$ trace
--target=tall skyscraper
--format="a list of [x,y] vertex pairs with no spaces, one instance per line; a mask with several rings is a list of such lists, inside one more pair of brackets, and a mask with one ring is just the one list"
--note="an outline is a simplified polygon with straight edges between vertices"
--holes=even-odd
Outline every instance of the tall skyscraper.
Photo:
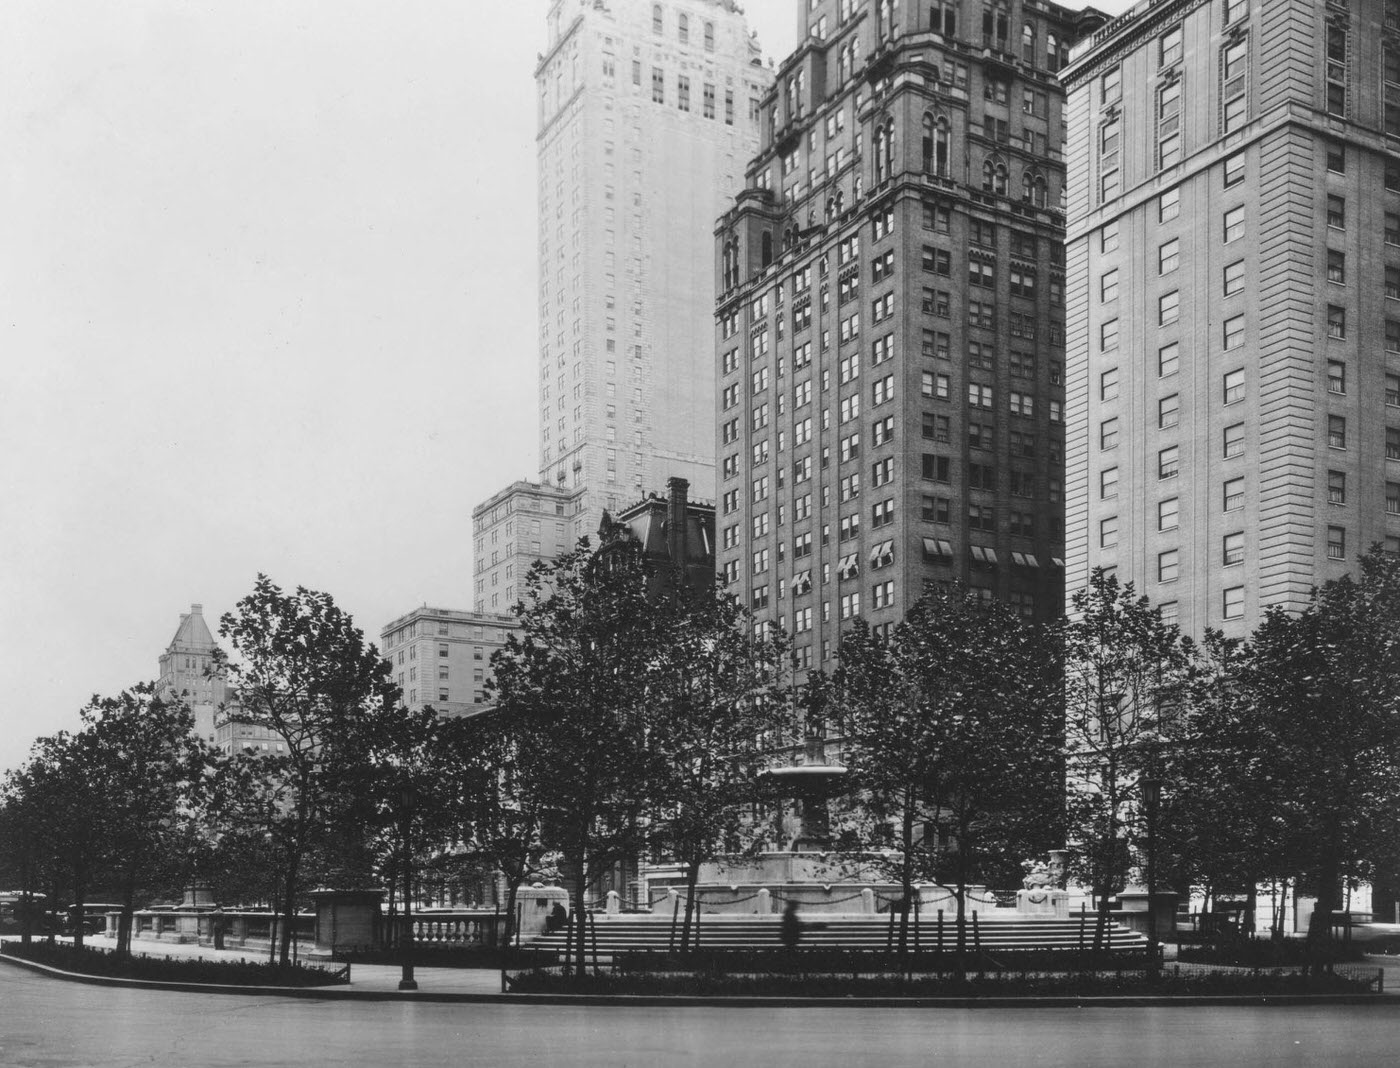
[[800,47],[780,65],[775,90],[762,100],[762,147],[747,170],[747,188],[718,224],[719,567],[748,605],[792,632],[802,667],[831,659],[840,630],[859,614],[881,628],[899,619],[928,582],[964,581],[984,596],[1006,598],[1029,615],[1049,617],[1061,608],[1064,322],[1062,96],[1054,74],[1066,59],[1081,16],[1055,4],[1030,2],[972,5],[799,0]]
[[1099,565],[1133,581],[1190,634],[1210,626],[1243,635],[1273,606],[1301,609],[1313,585],[1342,574],[1376,541],[1400,551],[1400,4],[1390,0],[1214,0],[1141,3],[1099,30],[1062,75],[1069,91],[1068,406],[1068,581],[1075,588]]
[[548,11],[549,47],[537,66],[538,111],[540,482],[574,494],[574,536],[596,532],[604,508],[615,512],[676,476],[687,479],[698,497],[709,497],[714,486],[713,223],[742,185],[744,166],[757,147],[757,103],[772,81],[734,0],[553,0]]

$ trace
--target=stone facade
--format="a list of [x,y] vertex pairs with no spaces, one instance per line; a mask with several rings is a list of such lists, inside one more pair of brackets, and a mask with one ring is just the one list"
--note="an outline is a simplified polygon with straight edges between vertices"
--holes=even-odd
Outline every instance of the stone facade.
[[1062,75],[1069,91],[1069,217],[1067,561],[1069,587],[1080,587],[1097,565],[1115,569],[1194,636],[1210,626],[1246,635],[1269,607],[1300,610],[1314,585],[1346,573],[1374,542],[1400,552],[1400,156],[1400,27],[1380,0],[1343,4],[1293,0],[1210,2],[1176,0],[1138,5],[1094,34]]

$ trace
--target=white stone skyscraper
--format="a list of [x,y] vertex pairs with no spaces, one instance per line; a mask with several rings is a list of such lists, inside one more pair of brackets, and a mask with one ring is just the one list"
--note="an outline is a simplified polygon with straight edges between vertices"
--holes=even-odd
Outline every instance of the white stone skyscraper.
[[549,45],[538,66],[538,180],[540,477],[543,483],[571,493],[574,536],[595,531],[603,509],[618,510],[676,477],[688,479],[696,498],[714,497],[714,224],[743,184],[745,167],[758,145],[757,104],[772,81],[738,6],[730,0],[554,0],[548,12]]

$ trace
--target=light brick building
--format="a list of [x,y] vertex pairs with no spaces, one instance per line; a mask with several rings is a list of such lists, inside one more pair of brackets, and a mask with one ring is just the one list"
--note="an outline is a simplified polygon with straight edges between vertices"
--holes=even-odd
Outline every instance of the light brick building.
[[1212,625],[1241,636],[1257,625],[1267,607],[1302,608],[1313,585],[1347,572],[1373,542],[1400,547],[1400,4],[1371,0],[1341,3],[1306,0],[1161,0],[1139,4],[1098,31],[1061,75],[1069,91],[1069,198],[1067,400],[1068,585],[1082,586],[1093,566],[1113,567],[1193,635]]
[[485,686],[490,677],[490,658],[504,643],[507,636],[517,625],[513,617],[492,613],[470,612],[424,606],[403,614],[381,630],[381,650],[393,669],[395,681],[402,691],[404,704],[415,711],[429,705],[440,714],[450,716],[470,715],[486,706]]
[[508,614],[523,592],[523,581],[531,565],[538,560],[552,560],[573,547],[575,541],[573,515],[574,494],[549,486],[522,480],[514,483],[473,509],[474,554],[474,603],[476,612]]
[[1063,586],[1063,97],[1056,78],[1082,17],[1056,4],[1033,2],[978,5],[799,0],[800,45],[778,70],[776,87],[762,102],[762,148],[747,169],[747,188],[718,224],[719,562],[732,589],[762,617],[781,622],[794,637],[801,666],[821,664],[833,656],[840,631],[857,615],[882,628],[899,619],[928,582],[959,580],[1043,619],[1060,612]]

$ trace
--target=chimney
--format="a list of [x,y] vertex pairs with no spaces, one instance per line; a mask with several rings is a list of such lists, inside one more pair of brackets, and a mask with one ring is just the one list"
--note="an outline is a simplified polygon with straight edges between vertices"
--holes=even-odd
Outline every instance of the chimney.
[[202,616],[202,604],[192,604],[191,609],[191,614],[197,616]]
[[672,566],[684,567],[686,563],[686,544],[688,480],[674,476],[667,480],[669,498],[668,507],[667,548]]

